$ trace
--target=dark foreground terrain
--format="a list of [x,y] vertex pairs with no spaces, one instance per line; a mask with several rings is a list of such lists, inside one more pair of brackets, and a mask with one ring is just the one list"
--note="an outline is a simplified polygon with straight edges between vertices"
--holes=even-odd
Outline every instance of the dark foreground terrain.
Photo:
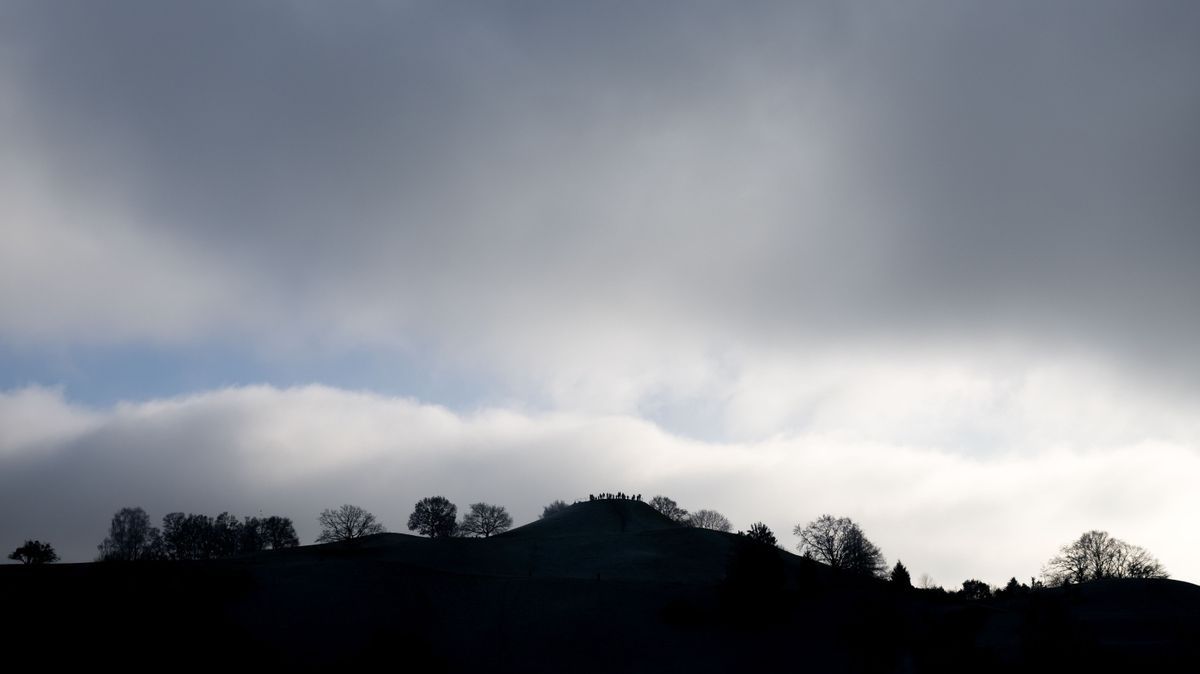
[[560,514],[491,539],[432,540],[397,534],[381,534],[348,544],[302,547],[238,560],[0,567],[0,642],[6,671],[69,666],[118,671],[268,668],[298,670],[367,668],[392,671],[646,672],[791,671],[814,672],[923,672],[1056,671],[1200,672],[1200,586],[1169,580],[1101,582],[986,601],[967,601],[926,592],[895,590],[886,583],[846,577],[816,563],[726,534],[676,526],[640,501],[601,501],[577,504]]

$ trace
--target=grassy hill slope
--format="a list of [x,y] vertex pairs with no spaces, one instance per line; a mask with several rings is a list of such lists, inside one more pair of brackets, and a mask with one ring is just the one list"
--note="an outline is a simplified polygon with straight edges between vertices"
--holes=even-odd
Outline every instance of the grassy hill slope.
[[372,665],[412,671],[632,672],[800,671],[1107,671],[1116,666],[1158,671],[1200,671],[1200,587],[1174,581],[1121,581],[1043,592],[1021,599],[968,602],[916,592],[898,592],[882,582],[848,577],[785,552],[749,545],[734,535],[677,526],[638,501],[578,503],[562,513],[491,539],[434,540],[388,533],[348,543],[305,547],[228,561],[0,567],[0,599],[10,660],[81,667],[120,662],[123,669],[263,667],[314,670]]

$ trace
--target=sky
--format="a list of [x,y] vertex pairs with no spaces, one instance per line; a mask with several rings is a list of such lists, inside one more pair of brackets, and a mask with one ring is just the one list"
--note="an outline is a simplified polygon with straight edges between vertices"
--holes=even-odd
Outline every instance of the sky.
[[414,502],[427,495],[503,504],[523,524],[550,502],[605,491],[669,495],[687,509],[716,508],[741,528],[762,520],[794,551],[793,527],[827,513],[852,517],[888,558],[949,587],[973,577],[995,584],[1036,575],[1060,546],[1095,528],[1151,550],[1174,577],[1200,583],[1200,310],[1200,5],[1190,2],[459,2],[10,2],[0,7],[0,547],[47,539],[66,561],[91,561],[116,509],[292,516],[305,543],[315,538],[321,509],[358,503],[400,533]]

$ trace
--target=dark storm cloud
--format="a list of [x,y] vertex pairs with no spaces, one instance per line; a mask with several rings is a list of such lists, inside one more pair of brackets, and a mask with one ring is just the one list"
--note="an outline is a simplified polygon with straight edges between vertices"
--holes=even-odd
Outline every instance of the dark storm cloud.
[[[148,3],[13,3],[4,12],[7,86],[23,101],[15,127],[36,138],[33,149],[52,177],[110,175],[125,188],[137,243],[203,262],[196,270],[163,269],[162,285],[193,278],[198,301],[178,332],[249,332],[266,345],[295,335],[343,344],[417,338],[520,370],[570,341],[617,345],[580,349],[621,361],[626,346],[648,359],[706,339],[754,351],[759,343],[816,347],[844,342],[968,342],[983,336],[1063,349],[1083,348],[1161,370],[1200,371],[1192,297],[1200,287],[1200,205],[1194,187],[1200,174],[1200,49],[1194,39],[1200,16],[1193,3],[884,3],[575,5],[361,4],[351,9],[287,3]],[[53,307],[5,319],[9,335],[43,334]],[[60,272],[47,263],[17,280],[35,285]],[[87,340],[85,327],[63,318],[70,339]],[[66,217],[85,222],[91,212],[72,212],[68,191]],[[120,324],[120,296],[105,301]],[[578,349],[559,356],[578,363]]]
[[867,31],[874,77],[862,92],[868,130],[875,130],[876,169],[863,173],[868,185],[878,186],[897,232],[884,264],[907,289],[934,299],[925,309],[947,317],[964,314],[967,320],[996,314],[1001,329],[1058,329],[1071,338],[1129,343],[1147,338],[1184,349],[1194,367],[1196,352],[1179,340],[1181,322],[1191,323],[1184,299],[1197,284],[1195,260],[1200,252],[1200,201],[1192,187],[1200,175],[1200,127],[1188,121],[1200,114],[1200,80],[1189,74],[1197,49],[1185,35],[1197,26],[1195,9],[1153,3],[1149,5],[1025,6],[1009,4],[951,12],[949,17],[892,9],[893,19],[909,27],[914,40],[888,40],[885,27]]

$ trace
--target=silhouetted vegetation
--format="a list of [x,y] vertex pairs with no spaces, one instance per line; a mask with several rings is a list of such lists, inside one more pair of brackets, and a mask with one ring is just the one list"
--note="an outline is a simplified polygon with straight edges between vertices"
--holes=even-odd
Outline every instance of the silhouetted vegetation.
[[1053,586],[1110,578],[1167,578],[1168,574],[1159,561],[1143,548],[1126,543],[1111,536],[1106,532],[1095,530],[1085,533],[1077,540],[1061,548],[1060,553],[1049,561],[1043,572],[1046,582]]
[[796,525],[793,532],[802,539],[798,547],[801,553],[836,568],[867,576],[883,577],[886,569],[884,557],[879,549],[867,539],[857,524],[844,517],[835,517],[825,514],[805,526]]
[[214,557],[219,558],[233,557],[239,553],[240,532],[238,519],[234,516],[227,512],[222,512],[213,520],[212,540]]
[[[1200,653],[1194,639],[1200,615],[1200,588],[1173,581],[1137,579],[1049,589],[1011,579],[998,591],[973,578],[949,594],[925,575],[911,591],[909,570],[899,561],[890,567],[889,586],[781,551],[768,527],[758,522],[734,538],[673,526],[641,503],[618,499],[560,509],[559,520],[509,532],[498,542],[446,547],[405,537],[378,540],[379,546],[303,550],[230,563],[218,557],[296,545],[294,528],[288,518],[169,513],[157,537],[140,508],[118,511],[103,547],[111,559],[212,560],[198,563],[64,565],[42,570],[10,565],[0,570],[0,593],[9,609],[0,631],[20,648],[52,624],[51,636],[90,656],[134,634],[154,662],[200,662],[213,670],[235,663],[249,667],[343,670],[402,666],[417,671],[592,671],[791,671],[887,672],[1112,671],[1195,672]],[[503,507],[477,502],[464,514],[461,533],[488,537],[507,525]],[[848,540],[840,552],[854,551],[853,522],[825,516],[806,528]],[[452,503],[433,496],[422,503],[452,520]],[[362,508],[346,507],[361,525],[377,524]],[[498,520],[498,526],[474,529],[474,520]],[[462,648],[464,632],[472,634],[471,649]]]
[[413,512],[408,519],[408,529],[432,538],[441,538],[454,536],[457,530],[457,507],[443,496],[425,497],[416,503]]
[[470,504],[469,509],[458,528],[460,535],[487,538],[493,535],[506,531],[512,527],[513,520],[504,507],[485,503]]
[[539,517],[540,520],[557,514],[566,510],[570,506],[564,501],[560,500],[556,500],[545,506],[542,513]]
[[29,565],[37,565],[51,563],[58,561],[59,557],[50,544],[41,542],[37,540],[26,540],[23,544],[15,549],[7,558]]
[[692,513],[688,519],[689,524],[694,527],[707,529],[724,532],[731,532],[732,526],[728,519],[719,512],[712,510],[703,509]]
[[150,526],[150,517],[141,507],[123,509],[114,515],[107,538],[99,545],[99,561],[129,561],[158,559],[175,560],[201,560],[226,558],[300,545],[292,521],[287,517],[272,516],[264,518],[246,517],[241,520],[225,511],[215,517],[179,512],[169,513],[163,517],[161,529]]
[[151,526],[150,519],[145,510],[139,507],[120,509],[112,518],[108,535],[98,547],[100,561],[135,561],[162,558],[162,539],[159,529]]
[[752,541],[772,546],[778,546],[777,539],[771,530],[763,522],[756,522],[745,532],[739,531],[738,534],[746,537]]
[[[259,525],[258,532],[264,549],[274,550],[295,547],[299,545],[299,540],[297,536],[291,518],[276,516],[270,516],[256,521]],[[254,517],[249,519],[253,521]]]
[[164,515],[162,530],[162,554],[166,559],[181,560],[214,559],[256,553],[266,550],[294,547],[300,544],[290,518],[274,516],[265,518],[247,517],[240,522],[228,513],[222,513],[215,518],[203,515],[175,512]]
[[1004,598],[1014,598],[1026,595],[1031,591],[1030,586],[1020,583],[1013,576],[1003,588],[996,590],[993,596]]
[[162,531],[164,556],[169,559],[187,560],[206,559],[211,556],[210,542],[212,527],[212,518],[202,515],[187,514],[180,512],[172,512],[164,516]]
[[327,509],[320,514],[318,521],[322,529],[316,540],[317,543],[325,543],[350,540],[373,534],[384,533],[386,529],[376,518],[373,514],[358,506],[346,504],[335,510]]
[[682,508],[673,500],[667,497],[658,494],[649,501],[650,506],[676,523],[685,524],[689,523],[689,515],[688,511]]
[[992,598],[992,591],[988,584],[978,580],[972,579],[963,581],[961,590],[958,593],[960,597],[970,600],[982,600]]

